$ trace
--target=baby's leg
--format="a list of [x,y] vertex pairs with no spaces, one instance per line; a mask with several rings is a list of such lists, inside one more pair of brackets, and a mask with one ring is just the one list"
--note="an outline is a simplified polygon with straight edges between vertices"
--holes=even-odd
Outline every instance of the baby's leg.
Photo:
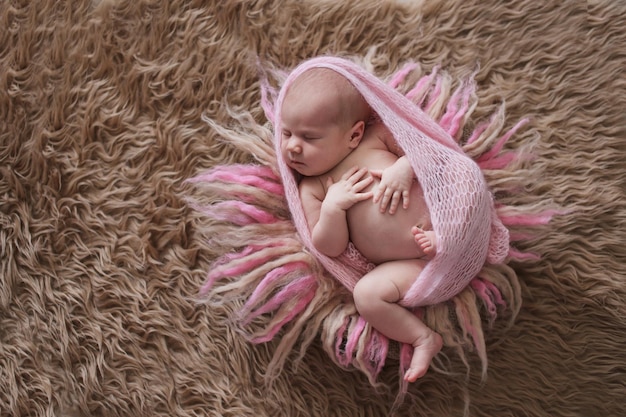
[[424,375],[427,371],[433,358],[440,350],[442,346],[442,338],[427,326],[413,313],[398,303],[405,294],[426,262],[422,260],[402,260],[392,261],[379,265],[357,282],[353,293],[355,304],[361,316],[380,332],[389,338],[399,342],[411,344],[414,348],[411,364],[404,377],[408,382],[413,382]]
[[421,228],[417,226],[413,226],[411,230],[414,236],[415,241],[419,247],[420,247],[424,254],[430,258],[434,257],[436,253],[436,236],[434,231],[426,231]]

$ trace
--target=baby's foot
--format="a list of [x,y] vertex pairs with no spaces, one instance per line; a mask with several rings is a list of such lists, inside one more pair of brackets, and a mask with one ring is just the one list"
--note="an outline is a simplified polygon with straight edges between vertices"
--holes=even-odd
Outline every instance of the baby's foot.
[[415,241],[425,255],[431,258],[435,256],[436,252],[436,236],[434,231],[425,231],[418,226],[414,226],[411,230],[414,236]]
[[429,333],[417,339],[413,344],[414,350],[410,365],[404,376],[404,381],[413,382],[425,375],[434,356],[441,350],[443,343],[441,336],[437,333],[433,331],[429,331]]

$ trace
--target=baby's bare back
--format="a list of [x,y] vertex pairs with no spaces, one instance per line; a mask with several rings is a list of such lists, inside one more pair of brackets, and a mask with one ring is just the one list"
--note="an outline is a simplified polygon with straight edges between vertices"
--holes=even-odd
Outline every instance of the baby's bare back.
[[[372,262],[378,264],[393,260],[422,258],[424,254],[415,242],[411,229],[415,225],[431,230],[430,216],[424,198],[423,191],[418,182],[414,181],[410,190],[409,207],[405,209],[400,205],[394,214],[380,212],[379,204],[369,200],[358,203],[348,210],[347,217],[350,234],[350,239],[359,251]],[[346,170],[353,166],[365,167],[371,170],[381,170],[387,168],[397,160],[397,156],[387,150],[370,148],[364,142],[344,160],[342,164]],[[369,188],[374,190],[378,185],[379,181],[375,178],[374,184]]]

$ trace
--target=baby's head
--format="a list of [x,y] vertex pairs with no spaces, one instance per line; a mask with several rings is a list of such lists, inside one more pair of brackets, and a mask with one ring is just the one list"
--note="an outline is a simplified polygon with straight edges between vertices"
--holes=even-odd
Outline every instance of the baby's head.
[[281,108],[281,148],[283,157],[290,167],[305,176],[320,175],[330,170],[360,143],[365,127],[371,115],[371,109],[359,92],[345,77],[332,70],[324,68],[314,68],[304,72],[288,87]]
[[297,103],[306,103],[308,111],[316,110],[321,123],[334,123],[347,129],[360,120],[367,121],[371,113],[370,107],[359,92],[346,78],[335,71],[325,68],[312,68],[301,74],[288,88],[283,104],[283,108],[290,110]]

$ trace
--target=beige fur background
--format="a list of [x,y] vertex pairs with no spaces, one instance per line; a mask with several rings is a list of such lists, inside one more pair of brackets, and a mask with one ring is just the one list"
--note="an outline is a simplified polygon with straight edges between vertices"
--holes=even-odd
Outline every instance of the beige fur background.
[[375,47],[374,70],[383,78],[411,59],[430,70],[438,64],[457,77],[477,69],[479,104],[474,116],[478,121],[505,100],[507,128],[528,115],[533,122],[506,146],[532,146],[536,157],[518,174],[525,186],[504,201],[526,204],[551,204],[569,209],[520,249],[536,251],[544,257],[539,261],[513,265],[523,285],[523,307],[513,327],[497,321],[487,335],[489,373],[483,382],[477,360],[469,374],[453,355],[447,373],[431,372],[412,387],[397,416],[461,416],[468,393],[471,416],[622,416],[626,407],[626,169],[626,6],[620,0],[516,1],[449,0],[401,1],[111,1],[1,0],[0,5],[0,416],[383,416],[390,412],[397,388],[396,367],[389,365],[381,379],[388,385],[375,390],[362,374],[339,369],[316,343],[296,368],[290,364],[270,388],[261,381],[275,343],[257,346],[246,343],[229,322],[234,305],[214,308],[193,302],[210,264],[219,251],[202,236],[203,219],[186,206],[184,198],[195,191],[183,181],[218,163],[245,161],[250,157],[222,143],[201,119],[203,113],[232,124],[224,105],[250,110],[263,122],[254,56],[288,69],[306,57],[327,53],[363,56]]

